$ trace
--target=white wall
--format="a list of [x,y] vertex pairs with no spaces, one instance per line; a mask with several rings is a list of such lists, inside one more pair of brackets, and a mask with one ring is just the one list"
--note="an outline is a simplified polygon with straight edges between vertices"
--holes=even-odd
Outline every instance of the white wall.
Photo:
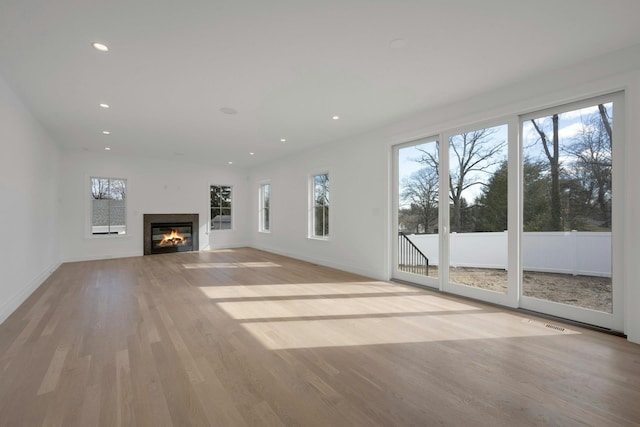
[[[199,241],[201,250],[218,248],[243,246],[247,244],[247,180],[245,171],[234,167],[216,168],[192,163],[120,156],[115,151],[95,153],[80,151],[65,151],[62,158],[60,172],[60,193],[61,199],[60,222],[62,258],[64,262],[117,257],[137,256],[143,254],[143,213],[198,213],[200,217]],[[91,236],[89,232],[89,180],[91,176],[122,178],[127,179],[127,234],[123,236]],[[209,188],[210,184],[233,185],[233,230],[210,231],[208,226],[209,216]]]
[[[325,146],[313,151],[302,153],[256,169],[252,172],[250,188],[251,212],[249,223],[253,246],[262,249],[381,279],[388,278],[387,245],[388,233],[388,178],[386,174],[388,158],[381,135],[369,135],[350,141],[348,145],[336,144]],[[326,242],[308,238],[308,179],[311,174],[328,170],[330,174],[330,237]],[[271,180],[271,233],[258,233],[258,188],[261,180]],[[378,144],[372,149],[371,138],[377,138]]]
[[640,181],[640,168],[638,164],[640,157],[640,72],[629,82],[630,92],[627,105],[627,142],[625,180],[628,184],[625,194],[625,209],[622,223],[624,228],[624,271],[625,291],[624,295],[625,307],[625,331],[630,341],[640,343],[640,216],[640,193],[637,188]]
[[[389,246],[391,239],[390,212],[391,147],[396,144],[432,135],[460,127],[525,113],[619,90],[626,90],[628,120],[624,164],[617,167],[617,171],[626,175],[624,212],[618,213],[619,222],[625,226],[623,241],[614,241],[625,255],[620,274],[614,271],[613,278],[624,278],[625,314],[625,331],[631,341],[640,342],[640,260],[640,228],[637,220],[640,216],[640,194],[635,187],[640,180],[640,169],[635,164],[640,157],[640,119],[640,45],[623,51],[616,52],[520,82],[506,84],[492,92],[474,96],[456,103],[432,109],[372,131],[367,135],[326,145],[318,149],[265,165],[253,171],[250,181],[251,215],[251,241],[254,246],[323,264],[361,273],[379,279],[389,279],[391,260]],[[330,242],[320,242],[307,239],[307,174],[319,168],[328,168],[332,171],[331,182],[332,236]],[[271,179],[273,198],[271,210],[273,229],[269,236],[257,232],[257,192],[259,180]]]
[[0,76],[0,145],[2,153],[0,172],[0,220],[2,236],[0,250],[0,324],[58,267],[60,261],[57,218],[59,149]]

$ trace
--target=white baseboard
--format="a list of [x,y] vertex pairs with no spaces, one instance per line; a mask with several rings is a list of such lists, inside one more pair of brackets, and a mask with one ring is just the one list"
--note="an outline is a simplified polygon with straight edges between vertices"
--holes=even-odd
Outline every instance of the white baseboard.
[[48,267],[34,278],[28,284],[12,297],[0,304],[0,325],[37,289],[48,279],[50,275],[58,269],[62,263],[58,261]]
[[89,261],[111,259],[122,258],[126,258],[139,256],[143,256],[143,251],[135,251],[137,252],[124,253],[120,253],[116,255],[92,255],[77,257],[68,257],[63,259],[63,263]]
[[328,260],[305,256],[298,253],[291,253],[273,248],[257,245],[252,245],[253,248],[299,260],[328,267],[371,278],[374,280],[380,280],[384,281],[387,279],[379,278],[375,278],[371,270],[357,267],[356,266],[338,263]]

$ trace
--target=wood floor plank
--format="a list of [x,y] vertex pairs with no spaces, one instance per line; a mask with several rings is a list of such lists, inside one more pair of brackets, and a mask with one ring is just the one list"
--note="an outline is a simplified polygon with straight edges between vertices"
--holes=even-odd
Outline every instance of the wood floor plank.
[[420,425],[529,426],[549,425],[640,426],[640,347],[620,338],[565,324],[565,332],[544,327],[547,320],[395,283],[382,282],[249,248],[241,248],[63,264],[0,328],[0,426],[74,425],[81,426],[295,425],[314,426],[340,425],[359,426]]
[[55,390],[59,380],[63,365],[69,349],[66,347],[58,347],[55,352],[44,378],[37,393],[39,395],[51,392]]

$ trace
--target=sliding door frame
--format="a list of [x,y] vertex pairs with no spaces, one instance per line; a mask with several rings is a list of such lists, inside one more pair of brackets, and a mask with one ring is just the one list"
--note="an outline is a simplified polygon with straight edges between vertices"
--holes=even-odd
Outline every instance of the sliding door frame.
[[[580,109],[603,103],[613,102],[612,175],[612,191],[613,197],[612,210],[611,252],[612,272],[612,312],[608,313],[591,309],[564,304],[536,298],[524,295],[522,286],[519,293],[519,307],[529,310],[618,331],[624,331],[624,282],[623,257],[624,253],[623,240],[625,177],[624,160],[626,125],[625,92],[619,91],[603,95],[584,99],[525,114],[519,116],[518,137],[523,140],[523,123],[528,120]],[[523,174],[523,165],[519,164],[520,174],[519,188],[522,195],[524,191]],[[521,212],[523,208],[524,196],[519,200]],[[520,144],[520,156],[522,159],[524,146]],[[521,261],[524,253],[521,249],[519,257]],[[520,283],[522,283],[522,268],[520,268]]]

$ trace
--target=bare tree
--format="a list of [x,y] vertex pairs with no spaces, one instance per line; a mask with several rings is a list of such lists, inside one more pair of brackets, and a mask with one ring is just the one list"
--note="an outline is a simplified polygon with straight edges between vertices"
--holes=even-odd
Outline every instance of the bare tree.
[[604,105],[600,104],[597,112],[583,120],[580,132],[574,139],[574,143],[566,151],[575,158],[572,166],[575,172],[583,176],[583,184],[588,194],[589,199],[586,203],[594,202],[600,214],[600,220],[605,228],[611,227],[611,191],[612,163],[611,120]]
[[535,119],[530,119],[540,138],[539,140],[543,146],[544,152],[549,162],[551,179],[550,200],[551,210],[550,227],[550,231],[558,231],[562,230],[561,206],[560,197],[560,173],[559,150],[559,138],[558,125],[559,117],[557,113],[552,116],[552,136],[550,139],[542,128],[542,125],[537,123]]
[[598,107],[601,120],[602,123],[606,131],[607,136],[608,134],[608,139],[610,147],[611,148],[612,135],[611,118],[608,113],[608,112],[603,104],[599,104]]
[[92,195],[93,199],[108,199],[109,190],[108,179],[96,178],[91,178],[91,187]]
[[91,190],[93,199],[101,199],[124,200],[126,196],[126,181],[122,179],[100,178],[91,178]]
[[420,213],[420,220],[417,225],[423,224],[423,231],[428,232],[429,228],[437,223],[438,215],[438,175],[436,169],[425,167],[413,173],[404,183],[404,189],[401,195],[403,200],[418,208]]
[[[486,128],[471,132],[461,133],[450,138],[449,143],[450,150],[449,197],[453,204],[451,223],[451,231],[462,231],[463,219],[463,195],[466,189],[478,185],[485,185],[485,181],[481,175],[491,173],[494,167],[503,161],[502,151],[506,145],[506,141],[495,140],[493,136],[497,133],[497,128]],[[439,166],[438,151],[432,152],[421,150],[423,154],[420,161],[438,171]]]

